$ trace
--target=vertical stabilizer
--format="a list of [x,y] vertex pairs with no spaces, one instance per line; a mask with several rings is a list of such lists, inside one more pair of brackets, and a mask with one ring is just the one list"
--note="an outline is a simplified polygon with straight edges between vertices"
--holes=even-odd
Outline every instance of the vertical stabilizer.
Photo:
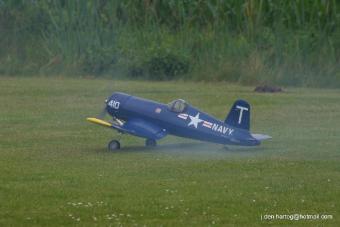
[[249,130],[250,128],[250,106],[246,101],[242,100],[237,100],[233,105],[229,113],[224,122],[229,125],[234,127]]

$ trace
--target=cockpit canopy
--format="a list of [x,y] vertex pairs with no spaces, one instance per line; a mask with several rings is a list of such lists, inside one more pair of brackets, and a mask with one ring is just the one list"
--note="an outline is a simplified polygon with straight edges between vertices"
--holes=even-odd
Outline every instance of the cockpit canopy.
[[175,100],[169,103],[168,106],[169,110],[173,112],[180,113],[184,112],[186,109],[188,104],[187,104],[185,100],[180,99],[176,99],[178,100]]

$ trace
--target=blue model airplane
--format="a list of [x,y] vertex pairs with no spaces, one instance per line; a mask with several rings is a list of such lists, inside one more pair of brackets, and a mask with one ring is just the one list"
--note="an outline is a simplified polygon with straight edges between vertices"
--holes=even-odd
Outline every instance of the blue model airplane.
[[[229,113],[224,122],[221,121],[203,112],[192,106],[182,99],[175,100],[168,104],[164,104],[119,92],[115,92],[105,101],[106,105],[103,113],[109,113],[113,118],[112,123],[99,118],[87,118],[88,121],[104,126],[115,129],[122,133],[126,133],[146,139],[145,146],[156,146],[156,141],[164,137],[169,134],[177,136],[226,145],[231,145],[252,146],[259,145],[262,140],[271,138],[270,136],[259,134],[251,134],[249,130],[250,128],[250,106],[245,100],[237,100],[233,105]],[[116,140],[112,140],[108,145],[109,150],[115,150],[120,148],[120,143]]]

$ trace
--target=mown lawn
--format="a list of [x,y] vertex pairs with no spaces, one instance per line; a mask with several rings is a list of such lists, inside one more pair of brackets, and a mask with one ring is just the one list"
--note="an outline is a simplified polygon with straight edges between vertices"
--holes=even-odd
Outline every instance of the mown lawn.
[[[17,78],[1,77],[0,82],[0,226],[21,225],[68,225],[159,226],[221,226],[229,224],[250,225],[263,224],[340,225],[340,90],[330,90],[287,88],[285,93],[275,94],[255,94],[252,87],[242,87],[225,83],[153,82],[53,78]],[[255,148],[230,147],[226,149],[219,145],[198,142],[170,136],[159,142],[159,147],[150,150],[143,147],[143,139],[123,135],[121,139],[122,150],[113,154],[106,150],[107,141],[119,137],[116,132],[86,122],[85,117],[97,115],[103,107],[104,99],[114,91],[121,91],[163,102],[169,102],[176,98],[181,98],[223,120],[235,99],[240,98],[248,100],[252,106],[251,124],[252,132],[270,134],[274,138]],[[334,218],[326,220],[287,220],[260,220],[267,214],[327,214]]]

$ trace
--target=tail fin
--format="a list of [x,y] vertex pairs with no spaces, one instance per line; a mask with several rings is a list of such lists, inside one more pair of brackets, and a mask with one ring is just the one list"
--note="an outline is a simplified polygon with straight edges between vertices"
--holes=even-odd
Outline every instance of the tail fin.
[[227,117],[224,122],[225,123],[231,126],[238,128],[249,130],[250,128],[250,106],[246,101],[242,100],[237,100],[233,105]]

